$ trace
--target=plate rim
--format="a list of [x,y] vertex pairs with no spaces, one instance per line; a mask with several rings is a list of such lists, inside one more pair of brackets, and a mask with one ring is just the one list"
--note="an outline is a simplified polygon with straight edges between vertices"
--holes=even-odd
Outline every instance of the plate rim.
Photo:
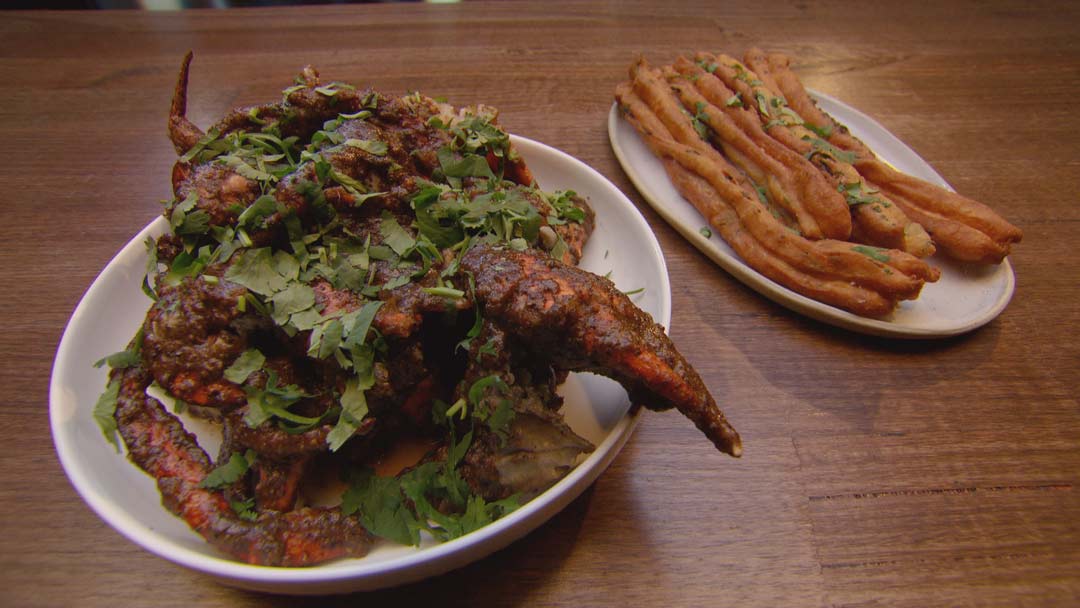
[[[622,169],[646,202],[688,241],[739,282],[777,304],[802,315],[823,323],[855,332],[880,337],[918,340],[954,337],[973,331],[995,319],[1008,305],[1015,291],[1015,274],[1007,256],[1001,263],[999,272],[1002,276],[1001,295],[980,313],[958,324],[942,327],[918,327],[897,324],[891,321],[860,316],[802,295],[760,274],[735,255],[719,248],[695,228],[678,220],[666,201],[660,196],[630,162],[619,138],[618,131],[621,122],[636,138],[641,136],[621,117],[616,100],[608,112],[607,130],[611,147]],[[873,118],[834,97],[809,89],[812,97],[843,109],[878,130],[876,134],[900,148],[931,175],[943,187],[953,189],[925,159]],[[700,212],[676,192],[681,203],[689,207],[700,217]],[[712,228],[702,215],[701,226]],[[851,129],[854,135],[859,136],[860,130]]]
[[[184,546],[163,537],[119,507],[116,501],[93,488],[89,478],[83,479],[76,446],[63,440],[66,422],[59,402],[64,398],[63,378],[69,377],[75,329],[89,312],[88,296],[101,290],[108,270],[122,258],[140,254],[136,251],[148,236],[167,231],[167,220],[159,215],[117,250],[82,294],[66,324],[54,356],[49,385],[49,412],[51,436],[61,467],[76,492],[99,518],[135,545],[170,562],[201,573],[231,586],[254,590],[302,595],[370,590],[390,587],[445,573],[488,556],[540,527],[584,492],[602,474],[624,447],[641,417],[641,408],[630,408],[616,421],[592,454],[549,489],[509,515],[469,535],[368,564],[362,558],[307,568],[292,568],[249,565],[217,555],[208,555]],[[657,284],[649,286],[659,294],[656,303],[659,318],[653,320],[669,330],[672,315],[670,278],[661,247],[639,208],[611,181],[581,159],[541,142],[511,133],[511,140],[521,156],[547,154],[578,169],[622,211],[624,216],[648,237],[649,251],[660,271]],[[116,454],[127,466],[126,451]],[[90,415],[78,408],[78,414]]]

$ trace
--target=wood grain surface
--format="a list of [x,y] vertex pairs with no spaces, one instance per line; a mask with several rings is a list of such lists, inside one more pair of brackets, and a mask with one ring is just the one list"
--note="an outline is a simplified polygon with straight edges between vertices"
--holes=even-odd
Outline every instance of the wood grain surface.
[[[178,12],[4,12],[0,21],[0,181],[0,439],[0,606],[335,606],[452,605],[784,606],[1075,605],[1080,601],[1080,304],[1080,204],[1080,12],[1073,2],[620,2],[338,6]],[[186,50],[195,50],[189,116],[204,126],[229,108],[275,98],[304,64],[316,64],[327,78],[365,84],[396,94],[417,90],[463,105],[481,102],[499,107],[507,129],[565,150],[605,174],[637,204],[662,243],[673,286],[672,338],[704,378],[745,440],[745,457],[736,461],[717,452],[676,413],[648,414],[610,469],[560,515],[503,551],[450,574],[405,587],[349,597],[294,599],[229,589],[141,550],[100,521],[72,489],[55,456],[48,425],[48,381],[59,337],[80,296],[117,250],[160,212],[175,154],[165,136],[165,119],[177,66]],[[811,321],[769,302],[729,277],[664,223],[634,189],[610,150],[605,123],[614,87],[638,53],[658,63],[699,48],[740,52],[752,44],[794,54],[806,83],[873,116],[927,159],[958,190],[991,205],[1026,232],[1011,257],[1019,285],[1011,305],[991,324],[963,337],[917,342],[868,338]]]

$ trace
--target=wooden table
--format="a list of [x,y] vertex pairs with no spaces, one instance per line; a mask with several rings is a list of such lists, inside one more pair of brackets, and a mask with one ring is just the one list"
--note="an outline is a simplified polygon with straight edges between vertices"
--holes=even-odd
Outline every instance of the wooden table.
[[[502,605],[1064,605],[1080,600],[1080,306],[1080,273],[1076,261],[1080,223],[1080,11],[1070,3],[940,2],[907,8],[891,2],[631,2],[396,5],[182,12],[4,13],[0,25],[0,181],[4,186],[0,237],[0,432],[7,447],[0,460],[0,606],[342,606],[495,604]],[[230,107],[273,99],[304,63],[317,65],[328,78],[371,85],[394,94],[418,89],[462,105],[482,102],[498,106],[507,129],[568,151],[606,175],[637,204],[662,243],[673,285],[672,338],[701,373],[744,438],[746,455],[738,461],[716,453],[679,414],[648,414],[614,464],[585,494],[540,529],[493,556],[436,579],[358,597],[304,600],[258,595],[221,586],[138,549],[98,520],[73,490],[56,460],[48,428],[48,379],[59,336],[82,293],[119,247],[160,212],[174,155],[163,130],[178,61],[187,49],[195,49],[190,116],[204,126]],[[994,206],[1026,232],[1011,258],[1019,286],[1010,307],[993,323],[960,338],[919,342],[868,338],[814,322],[767,301],[725,274],[669,227],[632,187],[609,147],[605,124],[613,89],[637,54],[662,62],[695,48],[740,51],[753,44],[794,54],[807,84],[871,114],[933,164],[957,189]]]

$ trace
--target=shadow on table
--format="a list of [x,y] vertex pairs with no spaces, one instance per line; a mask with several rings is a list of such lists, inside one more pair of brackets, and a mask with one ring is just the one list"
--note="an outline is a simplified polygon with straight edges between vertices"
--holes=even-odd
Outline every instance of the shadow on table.
[[[1000,338],[1000,319],[960,336],[918,340],[874,337],[835,327],[798,314],[759,296],[744,286],[740,286],[761,308],[751,312],[744,307],[733,307],[738,318],[733,321],[717,314],[715,303],[698,297],[687,298],[727,348],[736,350],[747,365],[781,396],[789,403],[801,402],[858,432],[874,433],[882,430],[875,427],[883,400],[898,397],[907,399],[919,395],[931,400],[950,397],[932,392],[933,386],[951,383],[966,377],[972,380],[972,389],[977,391],[981,365],[992,356]],[[738,325],[738,331],[724,336],[724,326]],[[739,381],[731,370],[725,381],[729,384]]]

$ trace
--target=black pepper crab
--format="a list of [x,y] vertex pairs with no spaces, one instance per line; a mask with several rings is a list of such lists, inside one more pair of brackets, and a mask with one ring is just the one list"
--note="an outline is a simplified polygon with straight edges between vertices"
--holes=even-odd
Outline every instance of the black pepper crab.
[[[189,54],[183,62],[169,118],[169,135],[180,156],[172,171],[173,199],[165,206],[171,232],[147,244],[150,259],[144,289],[155,301],[127,350],[107,357],[111,379],[93,413],[111,441],[121,437],[131,460],[156,479],[165,506],[222,552],[252,565],[303,566],[366,553],[376,537],[417,545],[422,531],[444,541],[483,526],[551,486],[594,447],[563,423],[557,389],[571,370],[612,376],[627,389],[633,402],[657,410],[676,408],[690,418],[720,450],[738,456],[742,446],[699,377],[653,320],[606,279],[575,268],[593,226],[593,211],[575,192],[541,192],[489,107],[456,109],[418,94],[392,98],[339,83],[321,84],[317,72],[307,67],[280,102],[232,111],[204,133],[185,117]],[[152,386],[174,398],[177,408],[221,424],[223,440],[214,459],[148,389]],[[428,446],[427,454],[393,476],[379,476],[368,466],[405,438]],[[324,479],[334,470],[344,487],[338,506],[316,506],[304,497],[309,478]]]

